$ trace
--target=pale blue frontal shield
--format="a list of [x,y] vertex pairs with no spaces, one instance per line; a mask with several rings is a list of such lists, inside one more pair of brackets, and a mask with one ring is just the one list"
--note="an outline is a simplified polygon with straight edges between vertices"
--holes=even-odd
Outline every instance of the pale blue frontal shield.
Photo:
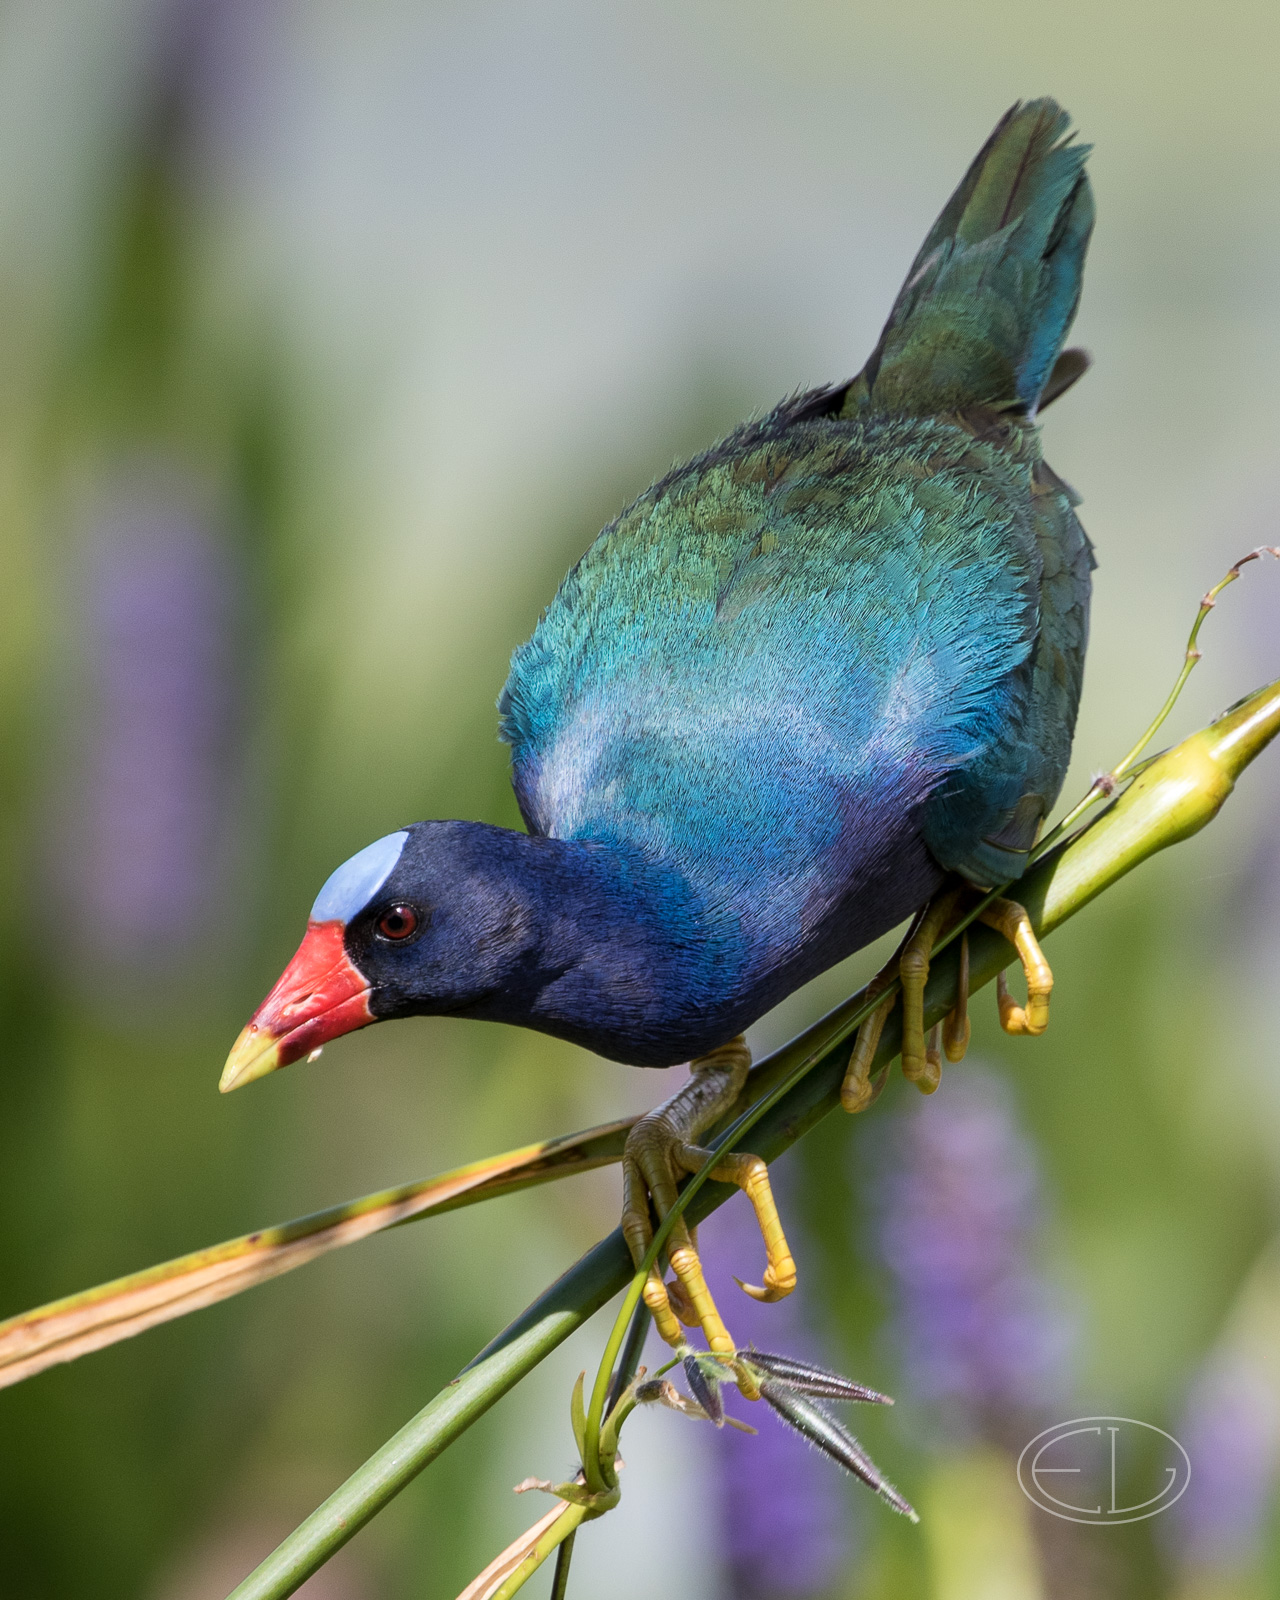
[[408,837],[407,831],[400,830],[374,842],[349,859],[333,873],[323,886],[311,910],[310,921],[317,922],[337,920],[346,924],[366,906],[384,883],[397,863]]

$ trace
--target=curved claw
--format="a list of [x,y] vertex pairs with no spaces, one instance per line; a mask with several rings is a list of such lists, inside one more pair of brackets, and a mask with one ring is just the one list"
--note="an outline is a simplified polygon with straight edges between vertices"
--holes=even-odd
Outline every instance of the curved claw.
[[1001,1028],[1008,1034],[1018,1036],[1039,1036],[1047,1027],[1047,1004],[1037,1010],[1045,1015],[1033,1013],[1030,1004],[1025,1008],[1015,1000],[1009,989],[1005,972],[997,975],[997,1002]]
[[750,1284],[735,1275],[734,1280],[742,1291],[754,1300],[764,1303],[776,1303],[792,1292],[795,1286],[794,1280],[788,1287],[781,1287],[775,1284],[771,1285],[767,1281],[771,1273],[767,1271],[765,1275],[766,1283],[761,1285]]

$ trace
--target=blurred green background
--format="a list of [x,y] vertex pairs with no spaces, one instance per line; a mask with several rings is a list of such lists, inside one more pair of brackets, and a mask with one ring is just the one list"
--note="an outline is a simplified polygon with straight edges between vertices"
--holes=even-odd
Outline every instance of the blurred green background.
[[[1080,490],[1101,566],[1072,794],[1126,749],[1171,682],[1198,596],[1248,547],[1277,540],[1280,415],[1280,14],[1273,5],[942,3],[421,4],[269,0],[13,0],[0,22],[0,1316],[241,1231],[657,1102],[675,1079],[604,1064],[559,1043],[490,1026],[421,1020],[343,1040],[322,1061],[221,1100],[215,1082],[228,1045],[293,948],[317,885],[346,854],[406,821],[433,814],[515,823],[493,708],[508,656],[594,530],[668,465],[798,386],[846,377],[862,363],[920,238],[999,113],[1018,96],[1057,95],[1090,141],[1099,220],[1077,332],[1097,366],[1046,421],[1049,460]],[[1245,1600],[1280,1591],[1274,1510],[1280,1402],[1280,1289],[1269,1243],[1279,1221],[1280,1073],[1272,1000],[1280,948],[1280,809],[1273,752],[1207,834],[1145,868],[1053,940],[1055,1025],[1039,1044],[1003,1040],[985,996],[975,1026],[1013,1155],[1033,1172],[1043,1214],[1024,1250],[1069,1331],[1043,1420],[1103,1412],[1148,1420],[1183,1436],[1209,1498],[1133,1527],[1062,1532],[1013,1489],[1009,1417],[946,1428],[913,1392],[873,1199],[911,1107],[900,1083],[859,1127],[832,1118],[788,1162],[805,1324],[834,1361],[904,1402],[866,1423],[867,1444],[927,1515],[919,1531],[842,1492],[838,1556],[800,1593],[877,1600],[1044,1600],[1120,1596]],[[411,1227],[0,1395],[0,1595],[215,1600],[617,1215],[615,1172]],[[536,1513],[509,1485],[570,1466],[567,1391],[605,1334],[593,1325],[500,1406],[306,1588],[316,1600],[446,1600]],[[573,1586],[580,1594],[744,1596],[766,1592],[733,1550],[723,1461],[698,1429],[667,1413],[633,1425],[622,1509],[581,1536]],[[1280,573],[1252,568],[1205,627],[1206,658],[1176,717],[1183,731],[1280,670]],[[810,1020],[875,967],[871,951],[759,1024],[760,1049]],[[963,1112],[958,1067],[926,1110]]]

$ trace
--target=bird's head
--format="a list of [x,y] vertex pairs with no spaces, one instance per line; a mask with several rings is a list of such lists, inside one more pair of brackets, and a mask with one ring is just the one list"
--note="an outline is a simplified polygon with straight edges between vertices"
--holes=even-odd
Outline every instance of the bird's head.
[[225,1092],[318,1051],[326,1042],[380,1020],[416,1014],[456,1012],[478,1003],[505,983],[534,940],[529,897],[521,891],[520,875],[509,870],[514,841],[527,838],[475,823],[418,823],[368,845],[337,869],[323,886],[311,910],[305,936],[291,962],[236,1041],[222,1074],[219,1087]]

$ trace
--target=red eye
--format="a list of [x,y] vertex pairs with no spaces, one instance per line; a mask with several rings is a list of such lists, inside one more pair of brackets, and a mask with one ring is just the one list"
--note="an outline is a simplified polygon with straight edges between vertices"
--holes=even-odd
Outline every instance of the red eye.
[[390,941],[402,941],[413,935],[419,927],[419,915],[414,908],[406,904],[397,904],[387,909],[378,919],[376,929],[379,936]]

